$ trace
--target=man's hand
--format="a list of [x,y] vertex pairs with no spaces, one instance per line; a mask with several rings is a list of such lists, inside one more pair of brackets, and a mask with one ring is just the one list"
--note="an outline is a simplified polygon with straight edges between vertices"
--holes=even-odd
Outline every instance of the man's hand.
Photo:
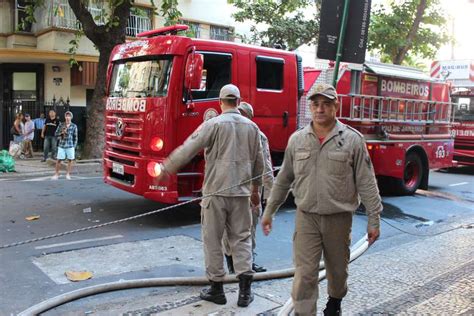
[[45,137],[44,133],[41,133],[41,138],[44,138]]
[[258,190],[253,190],[251,194],[250,201],[252,206],[256,206],[260,205],[260,194]]
[[261,220],[262,229],[265,236],[267,236],[270,234],[272,227],[272,218],[270,217],[263,217]]
[[160,164],[160,168],[161,172],[160,173],[156,178],[156,179],[158,182],[168,180],[170,175],[164,168],[163,164]]
[[369,246],[371,245],[379,238],[380,234],[380,230],[377,228],[368,228],[367,231],[368,236],[368,240]]

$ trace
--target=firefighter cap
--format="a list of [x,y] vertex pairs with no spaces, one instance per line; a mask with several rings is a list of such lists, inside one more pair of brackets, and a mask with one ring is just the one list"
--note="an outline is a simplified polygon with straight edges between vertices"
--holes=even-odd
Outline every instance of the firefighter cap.
[[313,86],[310,90],[308,94],[308,99],[312,100],[311,99],[318,95],[321,95],[330,99],[333,100],[337,98],[337,94],[336,90],[332,85],[321,83],[322,84],[317,84]]
[[225,85],[221,88],[219,96],[220,99],[240,99],[240,92],[237,86],[236,86],[232,84],[229,84]]
[[254,117],[254,113],[253,108],[249,103],[245,102],[240,102],[239,107],[238,105],[238,110],[245,113],[246,116],[251,119]]

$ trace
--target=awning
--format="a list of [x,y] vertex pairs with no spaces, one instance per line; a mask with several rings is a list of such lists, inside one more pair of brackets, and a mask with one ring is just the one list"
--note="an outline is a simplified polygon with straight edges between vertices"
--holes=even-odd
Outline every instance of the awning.
[[422,71],[415,68],[407,67],[403,66],[386,64],[378,63],[365,63],[364,65],[367,71],[371,72],[378,75],[385,76],[396,77],[406,79],[417,80],[430,81],[428,82],[434,81],[430,76],[426,74]]
[[97,76],[98,66],[98,62],[79,62],[79,67],[75,64],[71,70],[71,86],[83,85],[84,86],[95,86]]

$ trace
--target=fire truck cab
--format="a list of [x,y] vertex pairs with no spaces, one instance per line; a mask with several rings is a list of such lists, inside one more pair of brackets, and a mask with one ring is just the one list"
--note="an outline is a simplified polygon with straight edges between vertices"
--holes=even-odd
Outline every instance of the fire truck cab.
[[243,100],[255,105],[255,121],[263,132],[269,136],[270,149],[277,154],[284,151],[289,137],[296,129],[297,103],[303,91],[303,71],[300,59],[295,53],[234,43],[190,38],[177,35],[178,31],[186,30],[187,26],[177,25],[139,34],[141,39],[115,47],[111,55],[108,76],[108,97],[106,105],[106,142],[104,154],[104,181],[116,187],[163,203],[177,203],[200,195],[204,166],[203,154],[199,155],[177,174],[161,182],[155,179],[160,170],[160,163],[177,147],[205,120],[218,115],[220,111],[218,95],[221,87],[230,82],[238,86]]

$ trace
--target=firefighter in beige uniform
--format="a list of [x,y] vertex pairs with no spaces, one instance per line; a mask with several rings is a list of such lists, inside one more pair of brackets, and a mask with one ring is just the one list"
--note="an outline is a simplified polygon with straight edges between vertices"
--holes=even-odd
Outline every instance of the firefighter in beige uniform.
[[292,135],[287,146],[282,167],[277,177],[261,222],[265,236],[271,231],[272,217],[285,200],[291,187],[297,207],[293,245],[295,272],[292,291],[292,296],[296,315],[315,315],[318,292],[318,269],[321,256],[323,253],[327,274],[329,299],[323,315],[341,315],[341,301],[347,292],[348,265],[350,256],[350,237],[353,212],[358,208],[360,201],[365,205],[368,216],[368,231],[369,245],[379,237],[380,213],[382,209],[381,199],[378,190],[371,161],[362,134],[335,119],[338,107],[337,94],[333,86],[322,84],[316,86],[308,93],[312,118],[312,123]]
[[[258,189],[261,195],[263,190],[263,199],[266,203],[273,184],[274,178],[272,171],[273,170],[269,146],[268,139],[263,132],[259,131],[262,146],[264,163],[263,188]],[[256,264],[255,262],[256,234],[256,230],[257,224],[262,212],[262,205],[259,200],[258,205],[249,205],[252,211],[252,244],[253,260],[252,269],[256,272],[266,272],[265,268]],[[229,273],[235,273],[233,263],[232,254],[226,232],[224,234],[223,243],[224,251]],[[238,108],[241,114],[251,120],[253,119],[254,115],[253,107],[248,102],[241,102]]]
[[239,289],[238,306],[247,306],[252,302],[251,283],[253,278],[252,261],[251,229],[252,219],[249,207],[250,199],[255,203],[260,200],[259,192],[250,186],[258,188],[261,184],[261,176],[263,172],[263,158],[259,135],[259,129],[254,123],[241,115],[237,108],[240,97],[239,89],[231,84],[223,86],[220,92],[220,103],[222,114],[206,121],[179,147],[170,154],[163,164],[162,176],[166,173],[175,173],[186,164],[201,150],[205,148],[205,171],[203,187],[203,195],[207,195],[229,187],[251,178],[256,177],[252,182],[248,182],[217,194],[203,199],[201,203],[202,238],[205,258],[206,274],[211,283],[211,287],[202,291],[201,298],[219,304],[226,304],[226,299],[223,289],[223,280],[225,273],[223,260],[222,239],[225,228],[229,237],[230,246],[233,254],[236,273],[239,280]]

